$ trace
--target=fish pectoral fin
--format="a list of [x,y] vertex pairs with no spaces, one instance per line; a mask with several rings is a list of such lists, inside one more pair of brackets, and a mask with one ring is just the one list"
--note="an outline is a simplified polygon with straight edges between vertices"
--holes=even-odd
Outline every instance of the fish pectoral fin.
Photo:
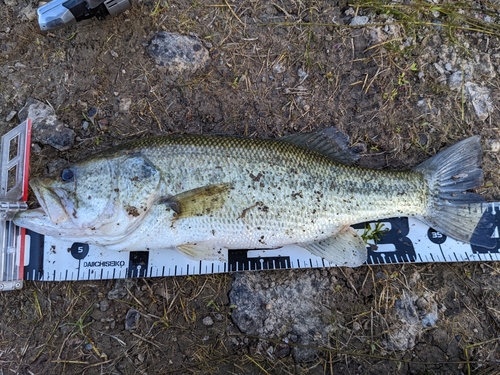
[[231,187],[231,183],[223,183],[219,184],[210,185],[186,191],[171,197],[160,199],[159,203],[164,204],[171,208],[176,214],[175,219],[187,218],[188,217],[209,215],[215,212],[221,208],[229,194]]
[[216,261],[226,261],[227,249],[202,242],[200,243],[190,243],[177,246],[177,249],[187,256],[193,259],[199,260]]
[[367,259],[367,251],[366,244],[353,228],[350,227],[334,235],[325,239],[306,244],[298,244],[313,254],[322,258],[339,266],[357,267],[365,263]]

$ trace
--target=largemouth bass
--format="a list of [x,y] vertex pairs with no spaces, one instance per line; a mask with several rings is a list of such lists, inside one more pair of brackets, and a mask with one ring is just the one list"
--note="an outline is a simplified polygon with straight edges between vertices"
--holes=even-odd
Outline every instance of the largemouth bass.
[[46,235],[63,237],[74,241],[102,245],[114,250],[177,249],[192,257],[200,259],[218,259],[222,249],[249,249],[276,248],[290,244],[296,244],[337,265],[358,266],[366,261],[366,244],[349,225],[356,223],[398,216],[413,216],[451,237],[485,247],[495,246],[490,237],[481,235],[482,197],[468,191],[482,184],[481,158],[482,154],[479,137],[468,138],[445,150],[410,171],[383,171],[366,169],[342,164],[336,152],[329,152],[318,132],[313,134],[270,140],[223,136],[177,135],[140,140],[98,154],[64,169],[55,178],[34,178],[29,182],[42,208],[19,213],[14,221],[18,225]]

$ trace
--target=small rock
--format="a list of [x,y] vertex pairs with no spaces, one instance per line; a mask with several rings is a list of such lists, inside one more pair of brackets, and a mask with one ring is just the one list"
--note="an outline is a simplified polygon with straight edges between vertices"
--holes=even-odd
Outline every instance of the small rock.
[[219,322],[223,320],[223,315],[219,313],[218,313],[214,315],[216,321],[220,321]]
[[279,74],[285,72],[286,69],[285,68],[281,63],[277,62],[273,67],[273,73],[275,74]]
[[34,9],[30,4],[19,11],[20,15],[24,16],[27,20],[31,22],[37,18],[37,14],[36,9]]
[[214,323],[213,319],[209,316],[208,316],[204,318],[202,322],[205,326],[212,326]]
[[130,309],[127,313],[125,319],[125,330],[133,330],[137,328],[137,324],[139,320],[140,316],[140,314],[138,310],[134,309]]
[[496,153],[500,152],[500,141],[498,140],[491,140],[490,143],[490,149],[491,151]]
[[14,66],[16,68],[21,69],[25,69],[26,67],[26,65],[20,62],[16,62]]
[[457,90],[461,88],[463,83],[463,76],[462,71],[455,71],[448,79],[448,84],[449,88],[453,90]]
[[6,121],[9,122],[16,116],[17,112],[18,111],[13,110],[11,111],[10,111],[6,118]]
[[472,103],[475,111],[478,118],[482,121],[486,120],[493,109],[493,104],[490,97],[490,91],[488,88],[480,86],[472,82],[466,82],[465,86],[466,92]]
[[355,321],[354,323],[353,321],[352,329],[357,332],[358,330],[359,332],[362,328],[361,324]]
[[28,118],[32,118],[32,137],[33,141],[49,145],[61,151],[67,150],[73,146],[75,137],[74,131],[68,128],[65,124],[58,120],[53,109],[49,106],[33,98],[29,98],[24,106],[19,112],[18,116],[20,121],[23,122]]
[[5,4],[5,5],[13,7],[17,5],[18,4],[17,0],[4,0]]
[[357,16],[353,17],[350,23],[350,26],[354,26],[363,25],[367,24],[369,20],[369,17],[365,16]]
[[92,345],[89,343],[85,345],[85,349],[90,351],[90,349],[91,351],[93,347],[92,346]]
[[110,300],[124,299],[128,294],[128,290],[130,290],[137,287],[136,282],[132,279],[117,279],[113,288],[108,292],[107,297]]
[[122,112],[127,113],[131,110],[130,109],[132,103],[132,99],[130,98],[122,98],[120,101],[119,107],[119,111]]
[[444,68],[439,64],[438,63],[434,63],[434,66],[436,70],[437,70],[439,74],[444,74],[445,72]]
[[87,117],[93,125],[95,125],[95,121],[98,114],[99,113],[98,108],[94,107],[91,107],[87,114]]
[[148,54],[153,58],[157,64],[165,68],[171,73],[175,75],[185,73],[193,72],[204,67],[209,62],[210,58],[208,51],[197,38],[183,36],[175,33],[159,32],[152,40],[150,45],[147,49]]
[[99,303],[99,307],[100,311],[104,312],[108,310],[110,305],[109,301],[105,299]]
[[451,63],[449,63],[449,62],[445,64],[445,69],[450,72],[453,70]]
[[354,16],[355,12],[354,8],[350,7],[348,9],[344,11],[344,14],[347,16]]
[[118,53],[113,50],[111,50],[110,53],[111,56],[115,58],[119,57],[118,56]]
[[475,56],[476,63],[474,65],[474,74],[477,79],[484,79],[485,77],[490,78],[494,78],[496,75],[495,69],[491,61],[490,54],[486,53],[480,53]]
[[31,146],[31,151],[35,153],[40,153],[42,150],[40,146],[36,143],[33,143]]
[[82,129],[86,131],[86,129],[87,131],[90,124],[88,121],[84,121],[82,124]]
[[297,73],[299,78],[303,81],[308,77],[308,74],[300,68],[299,68]]

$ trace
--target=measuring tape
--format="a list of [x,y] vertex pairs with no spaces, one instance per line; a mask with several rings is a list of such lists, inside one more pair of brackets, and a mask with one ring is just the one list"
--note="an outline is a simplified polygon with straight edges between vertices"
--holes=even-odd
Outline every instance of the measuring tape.
[[[335,266],[312,254],[299,246],[292,245],[277,249],[259,250],[227,250],[222,254],[225,261],[212,261],[194,260],[173,249],[125,252],[112,251],[100,246],[69,242],[63,239],[46,236],[17,227],[8,220],[18,210],[26,209],[27,171],[31,125],[28,120],[2,138],[2,163],[8,160],[7,172],[15,163],[19,177],[5,196],[11,199],[0,197],[1,213],[6,213],[0,227],[3,243],[0,265],[3,272],[0,278],[0,290],[21,289],[23,280],[48,281],[95,280],[146,277],[156,277],[209,274],[253,270],[315,268]],[[378,241],[367,246],[368,258],[366,263],[372,265],[383,264],[438,262],[500,261],[500,202],[484,204],[485,215],[493,222],[489,236],[497,240],[494,249],[486,249],[454,240],[414,219],[405,217],[385,219],[377,223],[366,223],[354,225],[359,234],[366,233],[366,227],[381,228]],[[4,147],[10,147],[16,137],[18,152],[5,151]],[[17,189],[15,194],[10,192],[13,188]],[[13,195],[20,197],[12,200]]]

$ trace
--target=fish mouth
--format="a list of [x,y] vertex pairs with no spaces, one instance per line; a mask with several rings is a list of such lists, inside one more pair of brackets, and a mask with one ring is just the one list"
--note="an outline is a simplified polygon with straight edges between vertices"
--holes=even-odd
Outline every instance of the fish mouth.
[[72,222],[71,210],[74,206],[66,199],[66,195],[60,188],[47,186],[50,182],[48,179],[45,184],[43,179],[36,178],[30,181],[30,186],[34,193],[41,207],[20,212],[14,217],[14,223],[20,227],[26,228],[38,233],[51,236],[70,235],[76,234],[73,221]]
[[[59,224],[70,220],[70,216],[66,206],[64,193],[59,189],[55,188],[55,189],[48,187],[43,184],[43,180],[38,179],[34,179],[29,183],[36,196],[45,217],[47,216],[53,224]],[[40,215],[34,212],[38,210],[33,210],[35,215]]]

